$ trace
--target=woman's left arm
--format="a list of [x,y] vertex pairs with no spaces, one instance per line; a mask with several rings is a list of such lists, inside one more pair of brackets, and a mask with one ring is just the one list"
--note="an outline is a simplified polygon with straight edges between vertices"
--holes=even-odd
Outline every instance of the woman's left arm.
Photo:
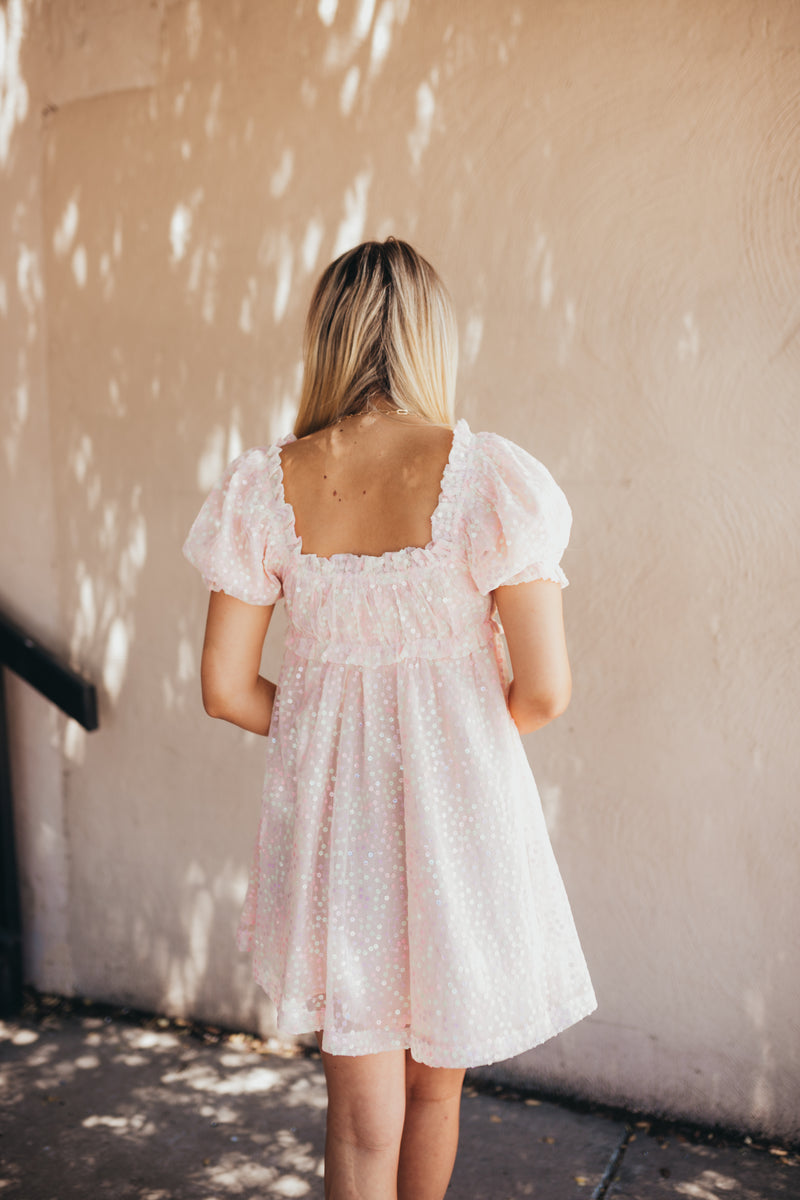
[[274,607],[248,604],[220,591],[212,591],[210,596],[201,664],[202,697],[205,710],[209,716],[228,721],[246,730],[266,736],[270,725],[276,685],[259,675],[262,650]]

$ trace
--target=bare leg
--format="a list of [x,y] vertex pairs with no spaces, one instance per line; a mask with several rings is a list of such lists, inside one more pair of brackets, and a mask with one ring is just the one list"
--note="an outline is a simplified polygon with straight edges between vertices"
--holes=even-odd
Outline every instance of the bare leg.
[[405,1051],[398,1050],[359,1056],[333,1056],[321,1050],[328,1092],[328,1109],[325,1150],[325,1200],[397,1200],[397,1168],[405,1109]]
[[464,1069],[432,1068],[416,1062],[407,1051],[406,1070],[406,1112],[400,1151],[398,1175],[398,1200],[442,1200],[448,1187],[457,1151],[460,1103]]

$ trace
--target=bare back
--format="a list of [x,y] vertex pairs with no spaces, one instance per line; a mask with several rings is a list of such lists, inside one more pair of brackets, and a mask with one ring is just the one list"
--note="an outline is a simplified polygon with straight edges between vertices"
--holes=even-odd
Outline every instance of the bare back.
[[431,424],[414,415],[372,413],[351,417],[285,446],[281,453],[285,498],[295,514],[295,533],[301,538],[303,553],[326,557],[345,553],[372,557],[413,546],[425,546],[431,541],[431,519],[439,500],[442,478],[451,449],[453,434],[450,428]]

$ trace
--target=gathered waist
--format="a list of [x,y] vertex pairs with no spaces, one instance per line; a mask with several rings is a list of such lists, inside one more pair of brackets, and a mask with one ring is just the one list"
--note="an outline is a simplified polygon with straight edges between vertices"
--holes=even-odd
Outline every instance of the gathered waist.
[[390,642],[336,641],[304,634],[290,626],[286,638],[286,648],[300,658],[327,663],[373,667],[385,666],[402,661],[456,659],[468,656],[492,643],[498,631],[497,623],[491,618],[481,623],[445,637],[409,637]]

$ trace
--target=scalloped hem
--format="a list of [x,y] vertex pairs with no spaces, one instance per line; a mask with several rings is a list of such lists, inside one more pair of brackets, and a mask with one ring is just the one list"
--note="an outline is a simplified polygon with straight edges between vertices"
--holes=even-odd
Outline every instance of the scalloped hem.
[[[321,998],[317,1007],[310,1011],[307,1004],[275,1001],[274,996],[279,994],[279,988],[254,970],[254,980],[276,1005],[276,1025],[279,1036],[291,1038],[323,1031],[322,1049],[334,1056],[356,1057],[393,1050],[410,1050],[415,1061],[433,1067],[445,1067],[465,1069],[489,1065],[515,1057],[548,1041],[587,1017],[597,1009],[597,1003],[591,983],[568,1003],[559,1005],[555,1014],[544,1020],[540,1018],[530,1022],[523,1028],[494,1038],[477,1035],[471,1043],[458,1045],[435,1041],[415,1034],[412,1026],[396,1029],[342,1032],[325,1029],[325,1004]],[[239,940],[240,949],[246,950],[246,936]]]

